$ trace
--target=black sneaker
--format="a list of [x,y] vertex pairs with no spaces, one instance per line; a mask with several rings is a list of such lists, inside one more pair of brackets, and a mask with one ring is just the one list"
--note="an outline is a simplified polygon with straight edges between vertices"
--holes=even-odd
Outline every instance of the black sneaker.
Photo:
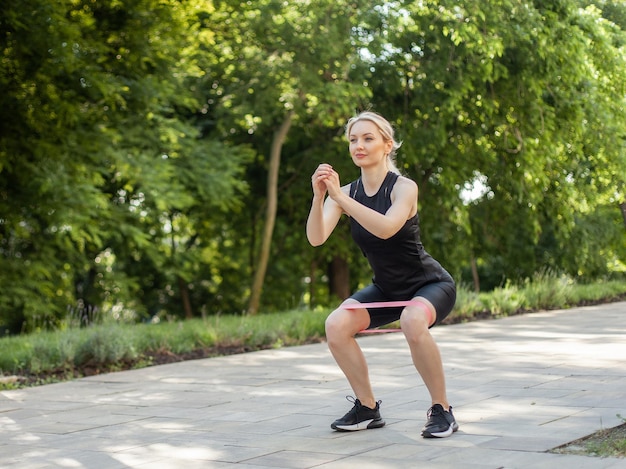
[[452,433],[457,431],[459,427],[452,413],[452,407],[449,408],[449,411],[445,411],[441,404],[436,404],[427,411],[427,421],[421,433],[424,438],[443,438],[452,435]]
[[331,428],[338,431],[353,431],[377,428],[383,427],[386,423],[380,416],[379,408],[381,401],[377,401],[375,408],[371,409],[362,405],[360,401],[348,395],[346,399],[354,404],[353,408],[341,418],[336,420],[331,424]]

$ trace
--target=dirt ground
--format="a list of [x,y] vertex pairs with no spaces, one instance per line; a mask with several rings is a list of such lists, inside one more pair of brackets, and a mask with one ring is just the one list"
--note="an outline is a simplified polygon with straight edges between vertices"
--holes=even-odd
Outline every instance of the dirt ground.
[[626,458],[626,423],[613,428],[602,430],[590,435],[569,443],[568,444],[554,449],[551,452],[563,454],[572,454],[602,457],[615,457]]

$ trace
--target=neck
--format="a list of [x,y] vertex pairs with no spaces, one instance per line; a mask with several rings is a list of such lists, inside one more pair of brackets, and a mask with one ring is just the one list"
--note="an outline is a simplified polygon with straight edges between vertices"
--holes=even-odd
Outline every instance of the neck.
[[366,193],[375,193],[379,189],[383,182],[389,170],[385,165],[379,165],[381,166],[361,168],[361,177],[364,189],[365,189]]

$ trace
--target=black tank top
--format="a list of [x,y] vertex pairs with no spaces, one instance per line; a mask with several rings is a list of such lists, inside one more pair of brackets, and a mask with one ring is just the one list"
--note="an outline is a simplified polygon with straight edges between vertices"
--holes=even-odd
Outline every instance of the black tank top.
[[[417,214],[408,220],[396,234],[385,240],[370,233],[351,217],[351,233],[354,240],[367,258],[374,274],[373,282],[392,300],[410,300],[420,288],[430,283],[441,281],[452,281],[450,274],[433,258],[425,250],[420,239],[419,216]],[[382,214],[386,213],[391,205],[391,193],[399,175],[389,171],[376,195],[370,197],[365,194],[361,178],[351,183],[350,188],[350,196],[360,203]]]

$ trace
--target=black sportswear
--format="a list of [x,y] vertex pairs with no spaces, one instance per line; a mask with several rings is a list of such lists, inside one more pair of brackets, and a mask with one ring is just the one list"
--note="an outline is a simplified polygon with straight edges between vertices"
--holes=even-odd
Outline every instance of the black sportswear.
[[[351,218],[351,233],[354,240],[367,258],[374,274],[373,282],[388,300],[411,300],[423,286],[441,282],[454,285],[452,277],[424,248],[420,239],[419,216],[417,214],[408,220],[396,234],[387,239],[381,239],[366,230],[355,219]],[[370,197],[365,192],[360,178],[350,184],[350,196],[360,203],[382,214],[386,213],[391,206],[391,193],[399,175],[389,171],[377,193]],[[455,302],[453,297],[449,310]],[[455,291],[452,287],[452,292],[455,297]]]

